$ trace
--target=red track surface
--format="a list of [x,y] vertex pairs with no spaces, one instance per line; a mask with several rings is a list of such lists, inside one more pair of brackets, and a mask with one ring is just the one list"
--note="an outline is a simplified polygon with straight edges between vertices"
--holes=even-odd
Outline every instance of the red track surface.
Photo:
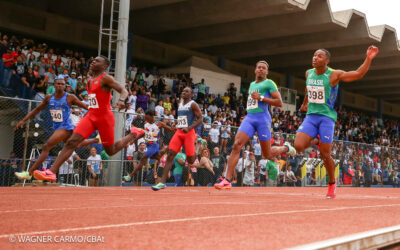
[[[231,190],[219,191],[212,188],[169,188],[156,192],[146,188],[125,188],[120,187],[88,188],[28,187],[30,188],[0,188],[0,249],[22,248],[27,249],[74,249],[83,247],[93,249],[184,249],[201,249],[222,247],[233,249],[278,249],[296,246],[346,235],[400,224],[400,189],[338,188],[338,197],[332,201],[324,198],[326,188],[235,188]],[[59,241],[61,236],[104,236],[104,243],[17,243],[20,235],[49,236],[54,242],[56,235]],[[16,236],[16,242],[10,243],[10,235]]]

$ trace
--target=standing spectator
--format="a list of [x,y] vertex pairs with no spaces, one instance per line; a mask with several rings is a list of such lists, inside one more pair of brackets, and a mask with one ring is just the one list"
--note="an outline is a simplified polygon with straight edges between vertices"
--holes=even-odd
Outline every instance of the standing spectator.
[[226,167],[226,162],[224,157],[220,155],[220,151],[218,147],[214,147],[213,152],[213,156],[212,154],[211,160],[213,164],[214,178],[213,184],[215,183],[217,179],[221,177]]
[[75,126],[73,127],[76,127],[78,123],[79,123],[82,118],[81,117],[81,112],[79,108],[75,107],[76,108],[72,109],[72,112],[70,116],[70,120],[71,120],[73,125]]
[[235,172],[237,183],[238,186],[242,186],[243,182],[243,174],[246,158],[247,160],[247,153],[248,152],[244,151],[242,157],[243,158],[240,158],[235,168]]
[[136,103],[137,101],[136,90],[133,90],[131,95],[129,95],[128,100],[128,101],[131,105],[132,109],[136,111]]
[[38,66],[38,70],[39,76],[44,76],[44,75],[46,71],[47,63],[46,65],[45,58],[43,57],[41,57],[39,62],[38,62],[36,66]]
[[199,103],[204,100],[206,91],[206,87],[207,87],[205,83],[204,82],[204,78],[203,80],[202,78],[200,83],[198,83],[198,88],[197,101],[195,101]]
[[41,102],[44,99],[47,87],[47,83],[45,81],[45,77],[41,77],[40,79],[33,84],[33,88],[36,93],[34,99]]
[[86,83],[83,82],[83,78],[82,76],[78,76],[77,79],[77,83],[75,92],[77,96],[81,98],[82,101],[83,97],[81,94],[85,91],[86,91],[87,87]]
[[21,56],[18,56],[17,59],[17,61],[12,65],[13,73],[16,74],[21,77],[25,74],[27,67],[25,63],[23,61]]
[[158,104],[155,108],[155,113],[156,117],[163,117],[164,115],[164,111],[163,102],[162,100],[158,100]]
[[87,167],[89,171],[90,175],[89,180],[89,186],[98,186],[99,181],[103,165],[101,157],[98,153],[97,155],[97,151],[95,147],[92,147],[90,151],[90,155],[87,160]]
[[218,127],[218,122],[215,121],[212,126],[209,133],[210,146],[211,149],[219,145],[219,140],[220,132]]
[[197,170],[197,172],[198,176],[197,176],[199,184],[202,186],[206,186],[210,183],[212,183],[214,178],[213,177],[215,174],[213,170],[213,163],[210,159],[210,152],[208,148],[203,148],[201,152],[200,166]]
[[372,176],[373,172],[372,161],[370,160],[366,160],[366,162],[363,166],[362,168],[363,176],[363,182],[365,187],[370,187],[372,183]]
[[72,72],[71,75],[71,76],[68,81],[69,85],[71,85],[73,91],[75,92],[77,87],[78,80],[76,78],[76,72]]
[[[138,165],[140,160],[142,159],[145,154],[146,148],[146,144],[143,142],[142,141],[139,145],[139,150],[133,154],[133,166],[134,170]],[[143,180],[143,168],[142,170],[135,174],[134,177],[135,186],[140,186],[140,185]],[[147,165],[148,161],[147,163],[144,165]]]
[[185,165],[186,157],[186,155],[180,151],[175,157],[174,160],[174,165],[173,174],[175,182],[175,186],[183,186],[182,177],[183,169]]
[[30,54],[32,55],[29,55],[29,59],[27,61],[26,59],[26,64],[28,68],[33,68],[37,63],[36,58],[34,54]]
[[34,74],[33,70],[30,68],[28,68],[28,71],[22,76],[21,80],[24,85],[22,85],[22,88],[21,93],[22,93],[21,97],[23,98],[27,98],[29,94],[31,87],[36,83],[37,79]]
[[231,132],[231,126],[229,120],[225,120],[225,121],[221,127],[221,138],[220,151],[224,153],[225,154],[227,154],[227,148],[228,142],[230,138],[232,133]]
[[243,180],[243,185],[246,186],[254,186],[255,170],[256,162],[255,157],[253,152],[250,152],[248,160],[245,160],[245,172]]
[[141,88],[140,93],[137,97],[137,108],[139,108],[139,107],[143,109],[143,111],[145,111],[147,110],[150,98],[149,95],[148,96],[143,88],[142,90]]
[[355,174],[355,171],[353,167],[353,162],[350,160],[348,160],[344,166],[343,183],[345,185],[352,185],[353,183],[353,178]]
[[272,159],[268,161],[266,166],[266,170],[267,186],[272,187],[276,187],[278,182],[278,173],[279,169],[276,163],[276,157],[273,157]]
[[163,103],[164,111],[166,115],[170,114],[170,113],[172,109],[172,105],[170,101],[170,99],[171,98],[167,97],[165,102]]
[[7,48],[7,53],[3,54],[2,57],[3,62],[6,67],[11,68],[12,65],[16,59],[18,55],[16,52],[12,51],[12,48],[10,47]]
[[262,158],[258,161],[258,165],[260,170],[260,186],[266,186],[266,168],[268,161],[268,160]]

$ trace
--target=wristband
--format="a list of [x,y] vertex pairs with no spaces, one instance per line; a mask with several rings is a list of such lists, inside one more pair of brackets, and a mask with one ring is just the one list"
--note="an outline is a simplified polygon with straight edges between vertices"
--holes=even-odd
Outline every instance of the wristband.
[[260,100],[261,102],[264,98],[264,96],[260,96]]

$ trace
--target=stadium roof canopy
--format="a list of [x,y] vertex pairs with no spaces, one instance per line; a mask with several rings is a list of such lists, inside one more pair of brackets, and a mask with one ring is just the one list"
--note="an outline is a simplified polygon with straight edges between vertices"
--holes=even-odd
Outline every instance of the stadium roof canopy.
[[[270,64],[270,70],[304,78],[305,71],[310,68],[313,52],[319,48],[326,48],[332,53],[331,67],[346,70],[357,69],[365,57],[365,52],[369,45],[373,44],[379,47],[380,53],[373,63],[369,72],[360,82],[349,84],[341,84],[344,89],[353,92],[387,101],[400,103],[400,48],[395,29],[387,25],[368,27],[366,15],[356,10],[332,12],[328,0],[151,0],[133,0],[131,4],[130,29],[133,33],[154,40],[248,64],[253,64],[260,59],[266,59]],[[64,1],[66,8],[60,8],[54,5],[53,1],[43,0],[38,2],[50,12],[83,19],[98,25],[100,11],[99,0],[74,0]]]

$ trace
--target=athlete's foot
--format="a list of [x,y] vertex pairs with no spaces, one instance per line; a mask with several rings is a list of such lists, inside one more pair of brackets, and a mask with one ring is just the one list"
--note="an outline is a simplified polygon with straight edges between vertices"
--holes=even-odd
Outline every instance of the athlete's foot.
[[159,190],[167,188],[166,187],[166,185],[160,182],[158,184],[151,187],[153,191],[159,191]]
[[336,183],[332,184],[328,184],[328,192],[326,196],[327,199],[334,199],[336,196]]
[[220,190],[223,189],[230,189],[232,186],[231,182],[230,182],[225,178],[224,178],[218,183],[214,184],[214,186],[215,188]]
[[289,142],[285,142],[284,145],[285,146],[288,148],[288,155],[293,156],[295,156],[297,152],[295,148],[292,146],[291,145]]
[[124,175],[122,179],[124,180],[122,181],[129,182],[131,181],[131,176],[129,175],[125,176]]
[[56,174],[54,174],[51,170],[47,169],[43,171],[35,170],[33,174],[36,179],[38,180],[54,182],[56,181]]
[[16,172],[14,173],[16,177],[20,180],[30,180],[32,179],[32,175],[27,171],[23,171],[21,172]]

